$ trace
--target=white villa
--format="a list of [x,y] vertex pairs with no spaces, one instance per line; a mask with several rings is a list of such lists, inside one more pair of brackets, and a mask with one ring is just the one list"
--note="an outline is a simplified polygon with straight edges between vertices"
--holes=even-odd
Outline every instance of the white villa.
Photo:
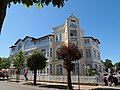
[[79,48],[83,50],[83,58],[73,63],[77,63],[76,64],[75,70],[72,73],[73,75],[78,74],[78,69],[80,74],[81,75],[85,75],[87,69],[91,69],[93,72],[91,73],[99,72],[103,72],[104,70],[104,65],[101,60],[100,58],[100,54],[99,45],[100,44],[99,40],[89,36],[84,36],[83,31],[80,27],[79,20],[73,15],[72,15],[68,18],[66,18],[66,20],[64,24],[57,26],[53,28],[52,29],[52,33],[48,35],[41,37],[37,38],[29,36],[26,36],[26,37],[22,39],[18,39],[15,43],[15,44],[10,47],[10,56],[13,56],[15,53],[16,55],[21,48],[25,56],[29,55],[33,49],[37,48],[41,50],[41,51],[45,56],[48,60],[47,61],[47,65],[45,69],[41,71],[38,71],[38,74],[47,75],[66,75],[66,71],[63,67],[63,60],[59,59],[56,58],[56,51],[60,46],[63,42],[64,43],[68,44],[67,43],[71,42],[75,43],[78,47]]

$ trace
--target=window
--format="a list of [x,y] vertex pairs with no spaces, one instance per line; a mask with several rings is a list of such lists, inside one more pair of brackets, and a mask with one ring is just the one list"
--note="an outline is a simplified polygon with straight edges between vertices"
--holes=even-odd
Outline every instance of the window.
[[46,38],[46,42],[48,43],[49,42],[49,38],[50,37]]
[[59,61],[61,58],[61,57],[57,55],[57,52],[60,51],[61,48],[60,47],[56,49],[56,56],[55,54],[56,58],[58,58]]
[[47,74],[49,74],[49,68],[47,68]]
[[57,65],[56,66],[56,74],[58,75],[62,75],[62,66],[63,65],[59,64]]
[[44,75],[46,73],[46,69],[43,69],[42,72]]
[[60,34],[59,37],[60,41],[59,39],[60,43],[62,40],[62,34]]
[[96,51],[94,49],[94,56],[96,59]]
[[92,66],[93,65],[89,64],[89,68],[92,68]]
[[47,52],[47,57],[49,57],[49,52]]
[[75,30],[70,30],[70,36],[77,36],[77,31]]
[[36,41],[35,40],[34,45],[37,45],[38,43],[38,41]]
[[41,40],[39,40],[39,44],[41,44]]
[[10,49],[13,51],[16,49],[14,48]]
[[61,42],[62,40],[62,34],[60,33],[61,34],[57,34],[55,37],[55,42]]
[[98,52],[98,60],[100,60],[100,54]]
[[52,57],[52,48],[50,48],[50,57]]
[[51,43],[53,40],[51,36],[50,41]]
[[87,39],[85,39],[85,43],[87,43]]
[[73,19],[71,19],[72,22],[77,22]]
[[21,42],[18,46],[18,50],[20,50],[22,47]]
[[25,43],[25,48],[27,48],[31,45],[29,45],[29,41],[28,39]]
[[50,64],[50,74],[52,74],[52,64]]
[[80,70],[79,67],[80,67],[78,63],[74,63],[75,65],[74,70],[71,72],[75,75],[78,74],[78,70]]
[[57,34],[56,37],[56,42],[58,42],[58,38],[59,39]]
[[86,56],[87,58],[91,57],[91,53],[90,49],[86,49]]
[[95,68],[97,69],[97,64],[95,64]]
[[44,56],[46,57],[46,49],[42,49],[41,51]]
[[90,43],[89,39],[85,39],[85,43]]
[[99,65],[99,69],[101,73],[101,65]]

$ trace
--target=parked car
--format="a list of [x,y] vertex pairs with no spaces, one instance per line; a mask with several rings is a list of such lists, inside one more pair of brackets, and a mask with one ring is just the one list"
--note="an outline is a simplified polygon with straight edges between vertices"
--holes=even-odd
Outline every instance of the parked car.
[[3,77],[1,78],[5,78],[5,77],[3,72],[0,72],[0,78]]
[[0,70],[0,78],[7,78],[8,80],[9,77],[8,72],[5,70]]
[[120,75],[118,74],[114,75],[112,75],[118,79],[118,83],[120,83]]

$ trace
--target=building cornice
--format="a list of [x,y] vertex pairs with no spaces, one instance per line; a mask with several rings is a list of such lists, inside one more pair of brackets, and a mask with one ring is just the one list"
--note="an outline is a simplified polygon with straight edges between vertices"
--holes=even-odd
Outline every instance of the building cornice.
[[91,39],[99,44],[100,44],[100,41],[99,40],[89,36],[85,37],[82,38],[86,38],[91,38]]

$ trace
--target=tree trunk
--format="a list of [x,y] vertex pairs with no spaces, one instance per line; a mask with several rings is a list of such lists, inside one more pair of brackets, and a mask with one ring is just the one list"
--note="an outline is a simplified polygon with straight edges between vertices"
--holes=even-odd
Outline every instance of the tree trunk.
[[20,73],[19,69],[17,69],[16,74],[16,82],[19,82]]
[[36,85],[36,82],[37,70],[34,70],[34,85]]
[[69,90],[73,90],[71,80],[71,72],[69,67],[67,67],[67,85],[68,83],[67,87]]
[[7,0],[0,0],[0,34],[1,32],[2,27],[6,14],[7,4]]

